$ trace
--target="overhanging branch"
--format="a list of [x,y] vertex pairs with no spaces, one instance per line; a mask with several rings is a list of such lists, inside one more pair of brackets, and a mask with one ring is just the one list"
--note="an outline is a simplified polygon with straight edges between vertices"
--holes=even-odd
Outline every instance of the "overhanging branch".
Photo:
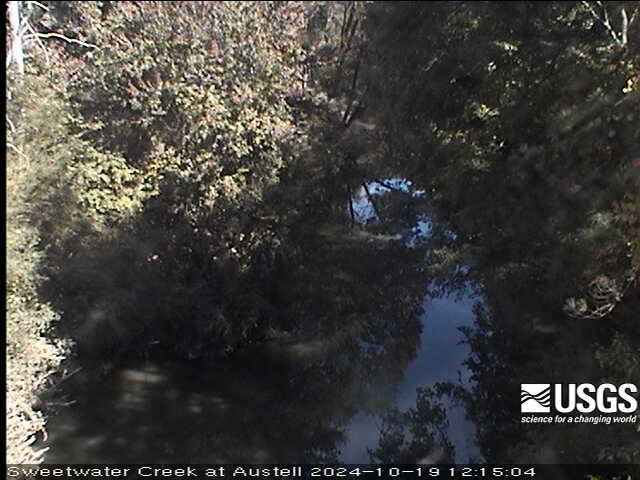
[[25,38],[32,38],[35,34],[38,38],[42,38],[46,39],[51,38],[56,38],[64,41],[68,43],[73,43],[78,44],[87,48],[90,48],[100,50],[100,48],[93,44],[76,39],[67,37],[67,36],[54,32],[48,33],[39,33],[26,35]]

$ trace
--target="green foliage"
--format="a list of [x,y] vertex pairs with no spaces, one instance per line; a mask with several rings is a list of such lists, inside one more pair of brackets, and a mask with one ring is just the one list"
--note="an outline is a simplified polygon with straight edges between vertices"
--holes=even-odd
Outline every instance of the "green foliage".
[[[290,111],[284,100],[301,76],[304,51],[297,41],[296,34],[304,18],[297,4],[243,3],[201,4],[160,2],[137,5],[123,3],[114,5],[105,18],[92,27],[92,37],[102,48],[86,59],[86,67],[95,74],[78,76],[71,86],[76,93],[80,125],[97,150],[118,157],[116,168],[120,170],[130,167],[129,176],[119,179],[104,171],[111,184],[124,184],[135,179],[136,184],[144,184],[142,198],[157,195],[165,178],[173,173],[180,181],[173,207],[184,210],[184,214],[194,216],[189,210],[212,209],[222,211],[243,202],[260,203],[265,188],[277,181],[279,170],[285,162],[281,146],[296,134]],[[100,208],[107,209],[109,191],[94,194]],[[99,186],[86,185],[84,191],[100,190]],[[99,179],[102,172],[93,172]]]
[[[175,337],[181,329],[195,328],[196,337],[210,337],[209,342],[234,343],[260,320],[254,311],[235,315],[241,304],[255,305],[249,290],[256,262],[267,269],[280,242],[273,213],[265,203],[265,193],[279,183],[279,173],[288,160],[285,148],[301,140],[286,98],[302,76],[305,54],[297,37],[305,21],[303,6],[295,3],[237,3],[203,4],[187,2],[137,4],[122,2],[104,7],[88,5],[77,29],[101,48],[77,59],[85,68],[70,83],[75,129],[89,143],[69,167],[73,192],[93,232],[61,246],[54,274],[62,286],[56,294],[70,316],[91,330],[81,312],[106,312],[100,305],[109,305],[106,325],[130,325],[132,337],[169,322],[167,335]],[[140,306],[162,291],[160,311]],[[65,288],[79,283],[100,286],[93,290]],[[125,283],[129,302],[115,295]],[[197,342],[185,333],[184,349]],[[60,11],[58,17],[63,23],[74,19]],[[139,317],[136,323],[124,321],[127,316]],[[233,321],[226,315],[213,313],[220,310],[234,317]]]
[[45,248],[42,243],[41,228],[46,218],[43,214],[55,200],[56,193],[68,154],[67,150],[72,142],[61,124],[50,121],[51,115],[63,115],[62,103],[46,83],[37,78],[27,77],[20,82],[20,88],[11,88],[13,99],[8,105],[7,146],[7,338],[6,360],[7,374],[7,462],[12,463],[36,463],[42,460],[40,452],[32,451],[29,446],[36,432],[44,430],[44,415],[33,408],[36,394],[46,386],[46,381],[65,354],[65,343],[59,340],[48,340],[48,334],[59,316],[40,296],[40,288],[45,279],[41,273],[45,257]]

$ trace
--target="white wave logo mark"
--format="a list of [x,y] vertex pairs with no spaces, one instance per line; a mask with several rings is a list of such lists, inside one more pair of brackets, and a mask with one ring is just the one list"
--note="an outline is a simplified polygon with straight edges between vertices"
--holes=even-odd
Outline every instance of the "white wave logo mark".
[[551,384],[521,384],[521,413],[550,413],[551,397]]

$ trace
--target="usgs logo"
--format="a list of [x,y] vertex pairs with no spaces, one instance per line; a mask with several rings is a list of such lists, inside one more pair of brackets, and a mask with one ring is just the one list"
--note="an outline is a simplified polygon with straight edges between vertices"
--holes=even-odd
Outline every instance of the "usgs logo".
[[554,412],[565,413],[571,413],[576,411],[582,413],[591,413],[596,411],[600,413],[632,413],[637,410],[638,402],[634,395],[638,390],[636,385],[628,383],[617,386],[608,383],[597,386],[589,383],[582,384],[521,384],[521,413],[550,413],[553,405]]

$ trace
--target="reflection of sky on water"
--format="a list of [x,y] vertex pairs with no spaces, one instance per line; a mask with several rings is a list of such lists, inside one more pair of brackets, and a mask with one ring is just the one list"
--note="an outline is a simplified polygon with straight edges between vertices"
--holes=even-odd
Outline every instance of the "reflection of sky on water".
[[[364,185],[359,188],[353,196],[351,205],[345,206],[347,215],[350,215],[350,208],[353,208],[354,219],[357,224],[364,225],[374,223],[379,220],[376,213],[376,209],[369,197],[383,196],[394,191],[404,193],[415,199],[425,199],[425,191],[420,189],[415,189],[411,181],[405,179],[391,178],[367,183],[368,195]],[[407,246],[411,248],[417,246],[420,241],[431,238],[433,234],[433,222],[431,216],[424,214],[416,214],[416,222],[408,231],[402,232],[404,240]],[[455,233],[450,231],[443,232],[452,239],[456,238]]]
[[[473,322],[472,308],[475,300],[466,294],[461,300],[457,301],[448,298],[436,299],[426,304],[421,337],[421,347],[417,353],[417,357],[407,369],[403,382],[399,386],[395,406],[404,411],[411,407],[415,407],[416,397],[416,388],[429,386],[437,382],[456,381],[461,380],[466,383],[471,372],[461,364],[469,355],[468,345],[459,343],[463,340],[463,335],[458,329],[463,326],[471,326]],[[348,442],[342,449],[341,460],[347,463],[365,463],[369,461],[367,450],[375,448],[379,437],[380,419],[369,414],[359,413],[347,428]],[[473,456],[480,456],[474,444],[475,429],[472,423],[464,418],[464,408],[446,404],[449,423],[449,437],[456,449],[456,460],[461,463],[467,462]],[[381,196],[394,190],[410,194],[412,198],[422,198],[426,193],[422,190],[416,190],[409,180],[393,178],[367,183],[370,196]],[[355,194],[353,200],[354,217],[357,222],[364,225],[378,220],[374,208],[363,185]],[[433,225],[430,215],[418,215],[416,224],[404,236],[406,244],[410,248],[415,246],[421,240],[431,238]],[[447,232],[452,238],[456,238],[454,232]],[[466,265],[459,268],[466,269]]]
[[[421,346],[416,358],[408,368],[403,381],[399,386],[395,405],[403,411],[415,406],[417,387],[429,386],[437,382],[450,381],[456,382],[460,376],[464,383],[469,379],[469,371],[461,364],[468,357],[469,349],[466,344],[459,344],[464,337],[457,327],[472,325],[473,321],[472,307],[475,300],[466,295],[462,300],[457,302],[452,299],[437,299],[425,306],[424,327],[421,337]],[[346,463],[368,462],[367,448],[372,449],[376,447],[379,434],[380,419],[362,413],[357,415],[347,429],[349,441],[342,449],[342,460]],[[451,406],[446,409],[450,424],[448,434],[456,449],[456,460],[461,463],[466,462],[470,456],[479,454],[472,441],[475,434],[473,424],[464,418],[464,408]]]
[[[404,179],[392,178],[366,183],[370,196],[380,196],[395,191],[408,194],[413,198],[422,198],[425,194],[424,190],[415,190],[411,181]],[[377,220],[375,208],[369,200],[364,186],[361,186],[354,195],[352,205],[356,222],[363,224],[370,223]],[[347,213],[350,207],[347,204]]]

